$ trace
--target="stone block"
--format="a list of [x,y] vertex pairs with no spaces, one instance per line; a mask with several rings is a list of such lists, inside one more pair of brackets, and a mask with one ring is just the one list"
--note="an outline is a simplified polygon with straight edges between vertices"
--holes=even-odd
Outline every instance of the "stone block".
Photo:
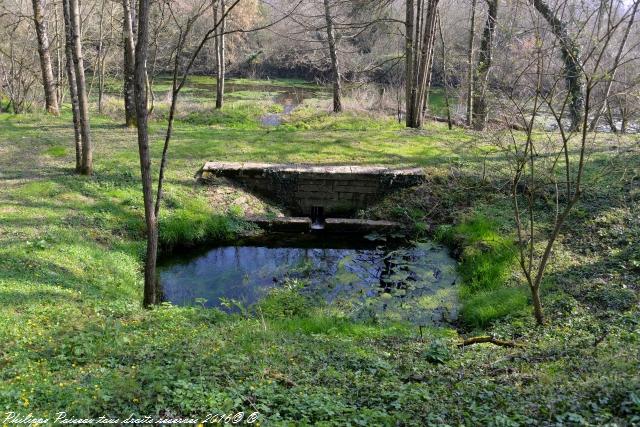
[[260,217],[255,217],[247,219],[251,222],[261,228],[269,231],[284,232],[308,232],[311,228],[312,220],[307,217],[278,217],[274,218]]
[[386,221],[379,221],[358,219],[336,218],[327,218],[325,221],[325,231],[335,233],[360,233],[381,232],[390,232],[398,230],[402,228],[402,224],[396,222]]

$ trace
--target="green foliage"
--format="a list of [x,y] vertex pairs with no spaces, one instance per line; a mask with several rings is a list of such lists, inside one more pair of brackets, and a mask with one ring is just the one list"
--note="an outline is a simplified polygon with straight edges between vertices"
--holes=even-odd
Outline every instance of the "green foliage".
[[446,362],[451,359],[453,354],[446,341],[441,339],[437,339],[432,341],[429,345],[423,352],[425,359],[431,363],[438,364],[442,364]]
[[367,131],[395,129],[399,130],[403,127],[391,118],[371,115],[360,115],[353,113],[347,112],[339,114],[319,113],[311,107],[296,109],[282,126],[286,130],[321,130],[344,131]]
[[304,287],[304,283],[293,279],[289,279],[281,286],[270,289],[265,297],[255,305],[255,310],[258,314],[268,319],[280,319],[299,318],[307,316],[311,306],[311,301],[300,293],[300,289]]
[[213,211],[212,207],[208,205],[206,201],[201,199],[194,199],[190,200],[184,200],[178,205],[174,205],[172,209],[160,216],[160,228],[159,240],[166,249],[178,245],[191,245],[203,242],[207,240],[226,240],[235,235],[243,228],[244,224],[242,220],[235,215],[220,215]]
[[187,114],[180,120],[189,125],[196,126],[223,127],[233,129],[255,129],[259,127],[259,121],[257,117],[266,112],[266,108],[259,104],[251,103],[235,103],[221,110],[216,109],[212,109],[208,111],[194,111]]
[[[488,290],[501,287],[512,271],[512,267],[517,255],[516,248],[511,236],[497,230],[497,224],[482,216],[474,216],[447,231],[442,236],[443,240],[462,246],[460,272],[467,288],[471,292]],[[454,243],[455,238],[460,240]]]
[[463,281],[460,293],[460,297],[463,303],[461,314],[465,323],[477,327],[486,326],[491,322],[507,315],[517,313],[527,306],[527,294],[523,288],[505,288],[507,280],[513,271],[517,255],[515,244],[509,235],[499,231],[496,223],[480,215],[474,215],[455,226],[446,226],[440,227],[436,234],[439,239],[450,245],[461,248],[459,272]]
[[461,310],[461,316],[467,324],[478,327],[486,326],[492,322],[505,316],[524,313],[524,309],[528,307],[528,296],[527,289],[523,287],[514,288],[506,287],[483,291],[471,291],[463,297],[463,306]]
[[623,311],[629,310],[635,306],[640,298],[634,290],[627,287],[610,283],[605,285],[595,286],[585,292],[584,297],[594,305],[598,305],[606,309],[612,310]]

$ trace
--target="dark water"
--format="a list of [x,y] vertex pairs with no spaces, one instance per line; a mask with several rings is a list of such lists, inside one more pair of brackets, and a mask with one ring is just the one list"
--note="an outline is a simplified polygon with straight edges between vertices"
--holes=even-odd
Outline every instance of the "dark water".
[[394,306],[403,317],[412,316],[411,307],[418,308],[422,317],[455,317],[455,262],[443,247],[428,242],[409,245],[388,244],[358,239],[320,235],[290,235],[274,233],[265,240],[240,242],[235,246],[224,246],[178,255],[162,260],[159,266],[159,276],[165,300],[177,305],[200,305],[222,308],[224,299],[236,300],[246,307],[256,302],[273,287],[282,286],[289,279],[299,279],[305,283],[303,292],[331,303],[370,304],[377,310],[390,311]]

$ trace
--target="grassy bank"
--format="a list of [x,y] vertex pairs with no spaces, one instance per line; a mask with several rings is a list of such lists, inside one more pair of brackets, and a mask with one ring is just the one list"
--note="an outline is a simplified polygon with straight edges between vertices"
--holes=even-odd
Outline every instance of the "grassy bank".
[[[232,235],[243,230],[241,194],[231,194],[224,204],[212,203],[211,189],[195,185],[192,175],[208,160],[379,164],[427,167],[429,183],[391,198],[365,215],[399,219],[414,225],[417,234],[436,234],[457,250],[461,262],[463,317],[460,327],[419,330],[406,324],[360,323],[331,307],[310,304],[287,292],[268,296],[260,315],[229,315],[213,310],[164,306],[145,311],[141,308],[143,237],[143,217],[135,130],[124,129],[115,118],[119,101],[113,100],[113,110],[92,117],[92,132],[95,142],[95,177],[74,176],[71,119],[67,110],[60,117],[0,115],[0,343],[0,412],[13,411],[45,417],[66,409],[72,416],[185,415],[204,417],[208,412],[260,411],[262,425],[294,424],[353,425],[450,425],[589,424],[617,421],[640,422],[640,384],[638,300],[640,270],[638,180],[640,160],[637,143],[631,139],[601,140],[589,158],[588,192],[563,234],[544,286],[544,303],[550,321],[544,329],[535,327],[514,258],[509,195],[502,189],[508,164],[488,138],[434,124],[421,131],[406,130],[391,119],[363,113],[327,114],[325,98],[309,100],[278,128],[262,127],[258,116],[273,107],[270,96],[248,90],[236,99],[230,96],[226,112],[210,112],[208,98],[185,97],[170,153],[166,193],[161,219],[161,238],[165,244]],[[460,331],[492,334],[526,343],[521,349],[480,346],[457,349]],[[162,148],[162,103],[151,127],[152,152],[156,165]]]

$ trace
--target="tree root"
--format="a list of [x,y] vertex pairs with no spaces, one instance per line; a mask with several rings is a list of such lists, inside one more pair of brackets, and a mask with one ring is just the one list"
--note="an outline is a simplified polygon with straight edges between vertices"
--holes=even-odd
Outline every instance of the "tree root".
[[524,346],[520,343],[514,342],[497,339],[491,336],[477,336],[466,339],[461,343],[457,344],[459,348],[476,344],[483,343],[490,343],[498,346],[505,347],[514,348]]

